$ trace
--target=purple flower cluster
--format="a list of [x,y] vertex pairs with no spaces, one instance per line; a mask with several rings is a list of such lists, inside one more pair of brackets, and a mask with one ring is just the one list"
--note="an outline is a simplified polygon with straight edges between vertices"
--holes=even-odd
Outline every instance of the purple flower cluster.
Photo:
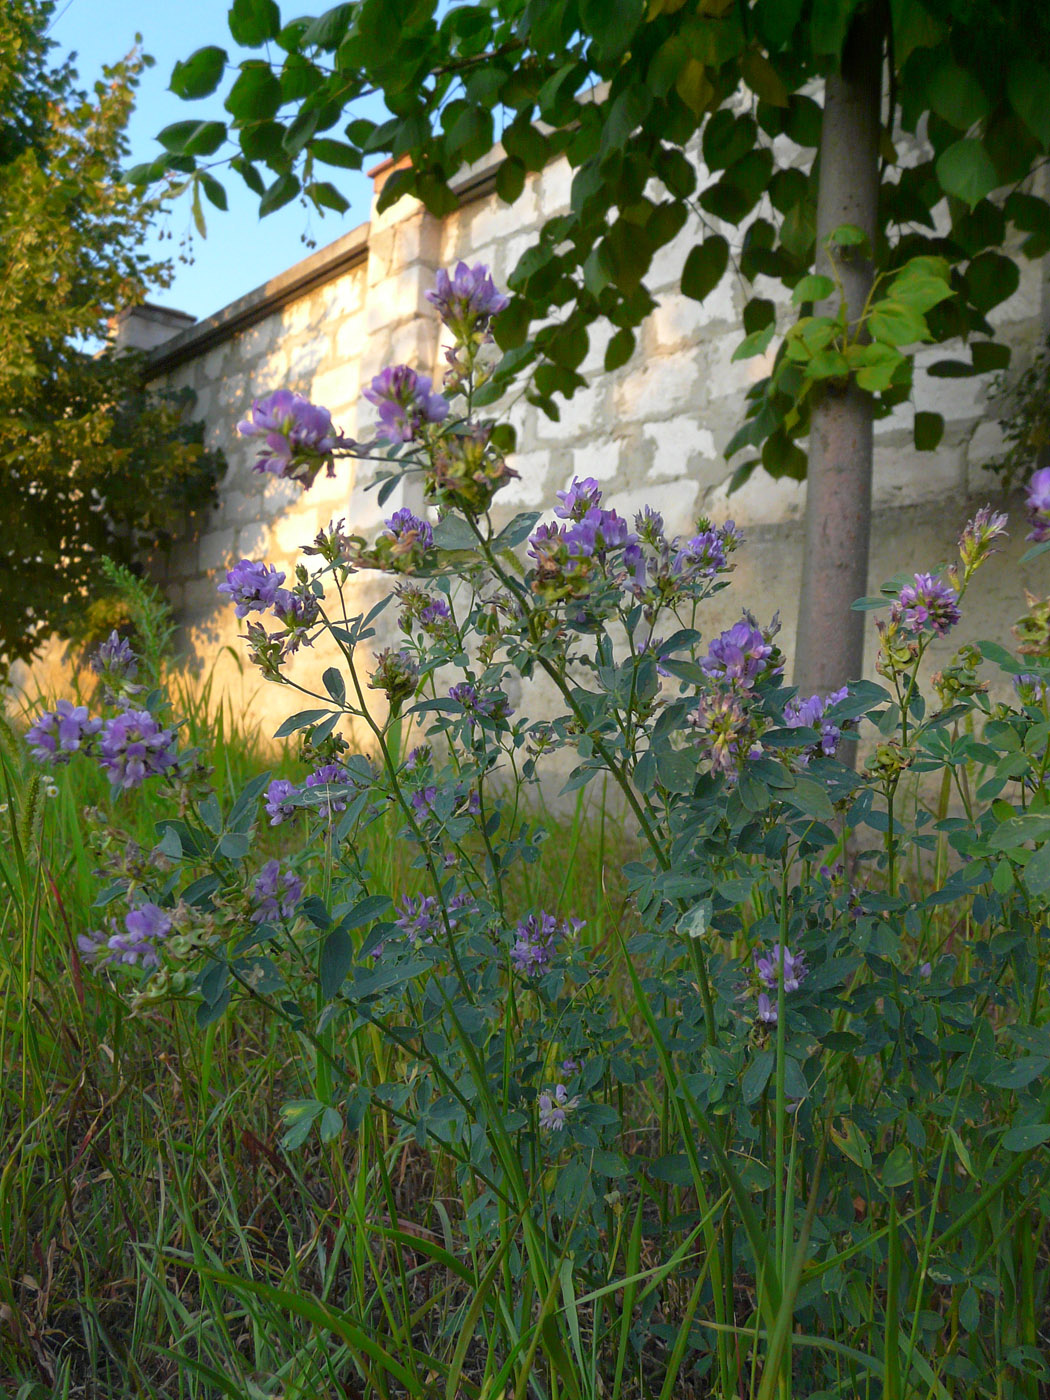
[[487,332],[491,319],[509,304],[509,298],[496,290],[486,265],[478,264],[471,268],[461,260],[451,274],[443,268],[436,273],[434,289],[425,293],[426,299],[436,307],[443,322],[461,343],[480,338]]
[[538,1096],[538,1120],[541,1130],[554,1133],[564,1130],[568,1116],[578,1104],[578,1097],[569,1095],[565,1085],[559,1083],[551,1088],[540,1092]]
[[238,619],[244,618],[249,612],[268,610],[274,606],[286,577],[285,573],[261,561],[242,559],[233,568],[227,571],[225,582],[218,585],[218,592],[229,596],[236,605],[235,614]]
[[553,914],[542,912],[529,915],[520,921],[513,931],[514,940],[510,952],[511,961],[517,970],[526,975],[538,975],[547,969],[553,958],[555,944],[557,940],[575,935],[584,925],[584,921],[579,919],[557,919]]
[[269,817],[271,826],[277,826],[294,816],[297,809],[296,805],[292,800],[299,792],[296,784],[286,779],[274,779],[267,787],[264,798],[265,809]]
[[255,471],[301,480],[304,486],[310,485],[321,466],[327,464],[329,475],[333,475],[332,455],[336,449],[354,445],[334,431],[330,411],[312,404],[302,396],[285,389],[280,389],[263,398],[255,400],[248,416],[236,426],[240,436],[264,439],[264,446],[253,466]]
[[364,392],[364,397],[379,409],[378,435],[382,440],[409,442],[417,439],[424,425],[443,421],[448,414],[449,404],[441,395],[432,392],[432,382],[429,377],[418,374],[407,365],[390,366],[374,378]]
[[302,882],[291,868],[282,868],[278,860],[272,858],[262,868],[253,885],[251,918],[254,923],[266,923],[291,919],[302,894]]
[[[119,928],[115,920],[110,921],[111,934],[108,938],[102,933],[91,933],[77,937],[79,951],[100,964],[113,963],[127,965],[140,964],[146,970],[158,967],[160,963],[158,948],[172,931],[171,916],[154,903],[147,901],[131,908],[125,917],[123,931]],[[104,950],[108,950],[109,956],[104,956]]]
[[555,492],[560,504],[555,509],[554,514],[563,520],[581,521],[592,511],[599,508],[602,497],[602,491],[597,481],[590,477],[581,479],[574,477],[567,490]]
[[419,587],[406,584],[398,587],[395,591],[402,607],[397,623],[404,633],[411,635],[416,627],[428,636],[439,638],[449,636],[452,625],[452,615],[448,603],[440,596],[435,597]]
[[784,712],[784,723],[786,728],[808,728],[820,730],[820,736],[817,741],[806,746],[800,755],[800,762],[806,765],[811,757],[834,756],[842,733],[841,728],[825,716],[827,710],[848,698],[848,686],[845,686],[823,698],[815,694],[805,699],[795,698],[786,704]]
[[402,573],[410,573],[425,563],[427,555],[433,548],[433,529],[427,520],[417,516],[407,507],[403,507],[386,520],[384,530],[379,534],[371,547],[361,550],[357,557],[359,563],[381,570]]
[[707,752],[713,771],[727,775],[735,775],[741,763],[750,753],[757,737],[751,715],[745,701],[745,692],[731,685],[713,688],[700,695],[695,709],[688,714],[687,722],[706,742]]
[[891,609],[891,621],[913,635],[928,632],[942,637],[960,620],[961,614],[958,605],[958,593],[950,585],[928,573],[915,573],[914,582],[903,585]]
[[334,786],[356,786],[350,772],[338,763],[327,763],[307,775],[304,785],[306,789],[324,788],[328,799],[318,807],[318,814],[325,820],[330,820],[334,815],[345,811],[350,797],[344,794],[330,794],[328,790]]
[[57,701],[56,710],[43,713],[28,729],[26,736],[31,755],[37,762],[47,764],[65,763],[97,734],[102,725],[102,720],[90,716],[86,706],[75,706],[67,699]]
[[89,659],[91,669],[111,683],[127,682],[135,679],[138,669],[138,659],[128,640],[113,630],[108,639],[99,646]]
[[750,690],[759,678],[768,674],[777,675],[784,669],[771,639],[780,626],[777,618],[768,633],[763,633],[749,614],[709,643],[708,654],[701,662],[702,669],[712,678],[736,683],[745,690]]
[[1028,521],[1032,528],[1026,538],[1030,541],[1042,543],[1050,539],[1050,467],[1045,467],[1036,471],[1028,482],[1026,496],[1026,509]]
[[449,698],[461,706],[468,716],[472,727],[481,720],[504,721],[513,713],[506,696],[502,691],[494,690],[479,692],[473,683],[465,681],[450,687]]
[[[781,975],[781,948],[779,942],[775,942],[765,956],[756,952],[754,960],[755,971],[761,986],[765,989],[759,993],[757,1015],[759,1020],[773,1025],[778,1021],[777,998],[768,994],[777,992]],[[803,953],[793,954],[786,947],[783,951],[783,984],[785,995],[798,990],[808,973]]]
[[[418,819],[423,821],[435,815],[439,792],[438,785],[429,783],[411,794],[410,803]],[[454,810],[457,815],[477,815],[480,811],[480,799],[478,793],[472,790],[468,792],[460,785],[452,791]]]
[[1013,676],[1013,687],[1024,704],[1041,705],[1046,699],[1048,688],[1047,682],[1041,678],[1031,673],[1024,673]]
[[448,902],[446,914],[442,913],[441,906],[435,896],[403,896],[399,903],[395,924],[408,939],[412,946],[433,943],[436,936],[445,930],[447,916],[448,928],[453,931],[459,926],[461,912],[475,908],[475,901],[467,894],[457,894]]
[[160,775],[175,766],[177,759],[174,732],[163,727],[148,710],[129,710],[109,720],[102,729],[98,744],[100,762],[115,790],[124,791],[138,787],[147,777]]
[[959,540],[960,554],[967,578],[994,551],[993,545],[1007,534],[1006,527],[1008,520],[1006,513],[994,511],[987,505],[980,508],[964,528]]
[[414,694],[419,678],[419,667],[412,653],[406,650],[383,649],[376,655],[376,666],[369,679],[369,687],[383,692],[392,707],[397,707]]

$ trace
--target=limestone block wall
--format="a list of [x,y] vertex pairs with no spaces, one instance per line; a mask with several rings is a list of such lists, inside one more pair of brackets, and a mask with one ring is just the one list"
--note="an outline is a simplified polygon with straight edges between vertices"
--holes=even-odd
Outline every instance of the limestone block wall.
[[[286,385],[329,407],[344,432],[365,436],[373,419],[360,391],[385,365],[405,360],[439,379],[442,361],[439,324],[424,295],[436,269],[461,259],[487,263],[502,284],[547,219],[568,207],[572,173],[563,159],[530,177],[516,205],[502,205],[486,177],[499,151],[463,176],[460,208],[440,222],[406,199],[367,223],[212,318],[180,332],[153,351],[155,382],[193,387],[211,444],[223,447],[229,463],[220,505],[200,535],[151,563],[177,609],[186,648],[199,667],[218,665],[266,728],[303,704],[296,694],[236,673],[224,647],[244,651],[232,611],[214,591],[226,568],[241,557],[264,558],[291,572],[300,551],[331,518],[343,517],[354,532],[370,533],[402,502],[419,508],[419,494],[393,498],[379,511],[366,464],[342,463],[334,480],[319,479],[309,492],[252,471],[253,447],[236,436],[236,425],[256,396]],[[610,375],[602,367],[609,330],[595,326],[583,371],[588,381],[553,422],[519,398],[506,406],[519,438],[513,465],[521,475],[497,497],[498,515],[548,508],[573,475],[597,477],[609,503],[629,518],[646,503],[662,511],[670,531],[687,531],[698,511],[736,520],[747,537],[733,586],[714,600],[702,629],[709,634],[729,625],[747,605],[762,619],[779,610],[790,657],[799,593],[805,484],[770,480],[760,469],[730,498],[724,448],[743,418],[745,392],[769,367],[759,359],[733,363],[747,290],[730,277],[700,306],[676,291],[682,262],[701,230],[690,224],[657,257],[648,282],[660,305],[642,329],[632,361]],[[998,489],[980,468],[998,449],[998,433],[987,380],[934,378],[927,367],[951,352],[940,347],[919,353],[916,402],[945,416],[946,430],[937,451],[919,454],[912,447],[912,407],[904,406],[876,426],[875,518],[869,591],[901,570],[933,567],[951,557],[959,529],[974,508]],[[1018,502],[1012,546],[989,568],[959,636],[1002,635],[1024,605],[1016,562],[1024,547]],[[1023,262],[1020,287],[992,316],[1015,348],[1015,365],[1028,363],[1050,326],[1046,265]],[[388,581],[362,573],[351,582],[353,608],[368,607]],[[305,653],[292,672],[309,684],[333,658]],[[1023,571],[1020,580],[1048,592],[1045,557]],[[759,278],[758,293],[778,300],[777,284]],[[793,314],[780,295],[782,330]]]

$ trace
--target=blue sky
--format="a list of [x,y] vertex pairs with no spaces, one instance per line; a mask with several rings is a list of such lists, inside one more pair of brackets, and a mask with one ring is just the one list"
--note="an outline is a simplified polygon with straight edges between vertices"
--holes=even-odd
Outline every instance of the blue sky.
[[[224,213],[204,202],[208,238],[201,240],[193,227],[188,201],[180,200],[156,230],[152,252],[176,260],[172,287],[154,292],[152,299],[202,319],[314,251],[303,242],[304,235],[323,247],[368,218],[370,182],[353,172],[329,172],[351,200],[351,209],[341,216],[327,210],[324,218],[294,202],[260,221],[256,199],[235,174],[225,181],[230,209]],[[157,132],[170,123],[197,115],[220,118],[222,89],[199,102],[183,102],[167,90],[174,63],[207,44],[217,44],[237,58],[226,24],[227,0],[69,0],[58,0],[50,35],[62,53],[76,50],[78,71],[85,87],[100,76],[102,66],[126,55],[141,32],[144,50],[156,59],[155,67],[144,72],[129,132],[133,164],[153,158],[160,149],[155,140]],[[302,12],[298,8],[285,12],[288,20]],[[321,13],[325,4],[305,9]],[[179,254],[189,254],[191,261],[179,261]]]

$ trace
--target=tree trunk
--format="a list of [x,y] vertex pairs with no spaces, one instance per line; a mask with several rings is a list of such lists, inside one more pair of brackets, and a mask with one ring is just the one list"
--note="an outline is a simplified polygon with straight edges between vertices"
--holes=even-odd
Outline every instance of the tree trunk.
[[[794,678],[802,694],[825,693],[861,676],[865,614],[850,611],[850,605],[867,591],[873,455],[873,407],[871,397],[851,381],[846,389],[824,389],[813,408],[810,433],[805,538]],[[877,0],[853,21],[843,53],[840,70],[827,78],[818,177],[817,272],[830,273],[830,260],[824,244],[829,233],[845,223],[860,227],[874,247],[879,189],[879,149],[885,21],[882,4]],[[858,250],[846,250],[854,255],[836,259],[851,322],[859,316],[872,285],[873,263]]]

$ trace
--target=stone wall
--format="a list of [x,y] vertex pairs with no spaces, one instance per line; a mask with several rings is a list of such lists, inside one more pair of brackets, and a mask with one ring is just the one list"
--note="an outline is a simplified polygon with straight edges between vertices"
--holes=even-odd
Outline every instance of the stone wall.
[[[153,563],[179,615],[186,649],[199,667],[216,664],[267,727],[302,704],[293,693],[236,674],[224,646],[243,651],[233,613],[214,591],[226,567],[243,556],[267,559],[290,571],[299,551],[335,515],[366,535],[405,498],[394,498],[379,512],[366,465],[342,464],[335,480],[319,479],[310,491],[252,472],[254,448],[237,438],[235,425],[254,397],[284,385],[332,409],[337,425],[352,436],[368,432],[372,411],[360,391],[384,365],[402,360],[440,376],[440,327],[424,295],[436,269],[462,259],[488,263],[501,284],[547,218],[568,207],[572,171],[560,160],[530,178],[518,203],[505,207],[490,188],[493,159],[463,176],[460,210],[440,222],[406,199],[320,252],[210,319],[182,331],[152,353],[156,382],[193,387],[211,446],[221,446],[230,462],[220,505],[200,536]],[[755,473],[744,488],[729,498],[724,448],[743,417],[745,391],[769,370],[762,359],[733,363],[746,288],[729,278],[700,306],[675,290],[680,268],[699,230],[689,225],[657,257],[648,282],[659,302],[628,365],[609,375],[601,368],[609,330],[596,326],[582,371],[590,381],[552,422],[522,399],[507,411],[518,432],[517,479],[497,497],[500,513],[547,508],[573,474],[599,478],[609,503],[629,518],[645,503],[662,510],[670,531],[686,531],[698,511],[736,520],[747,536],[733,587],[714,600],[703,626],[707,634],[731,623],[747,605],[763,619],[779,609],[790,654],[799,594],[805,486]],[[915,395],[921,407],[943,413],[947,428],[936,452],[919,454],[912,445],[912,408],[904,407],[876,426],[875,514],[870,587],[904,569],[928,568],[948,559],[966,514],[996,491],[995,480],[980,471],[999,444],[987,380],[931,378],[925,368],[950,350],[920,351]],[[1044,559],[1017,574],[1023,533],[1016,502],[1013,545],[987,569],[978,599],[968,606],[964,635],[1002,635],[1023,604],[1021,581],[1038,588]],[[1028,363],[1050,325],[1046,266],[1023,262],[1020,289],[991,317],[1015,347],[1015,364]],[[362,574],[352,584],[362,606],[381,594],[385,580]],[[295,673],[308,681],[332,658],[307,653]],[[777,284],[760,279],[757,291],[776,300]],[[376,172],[377,191],[389,167]]]

